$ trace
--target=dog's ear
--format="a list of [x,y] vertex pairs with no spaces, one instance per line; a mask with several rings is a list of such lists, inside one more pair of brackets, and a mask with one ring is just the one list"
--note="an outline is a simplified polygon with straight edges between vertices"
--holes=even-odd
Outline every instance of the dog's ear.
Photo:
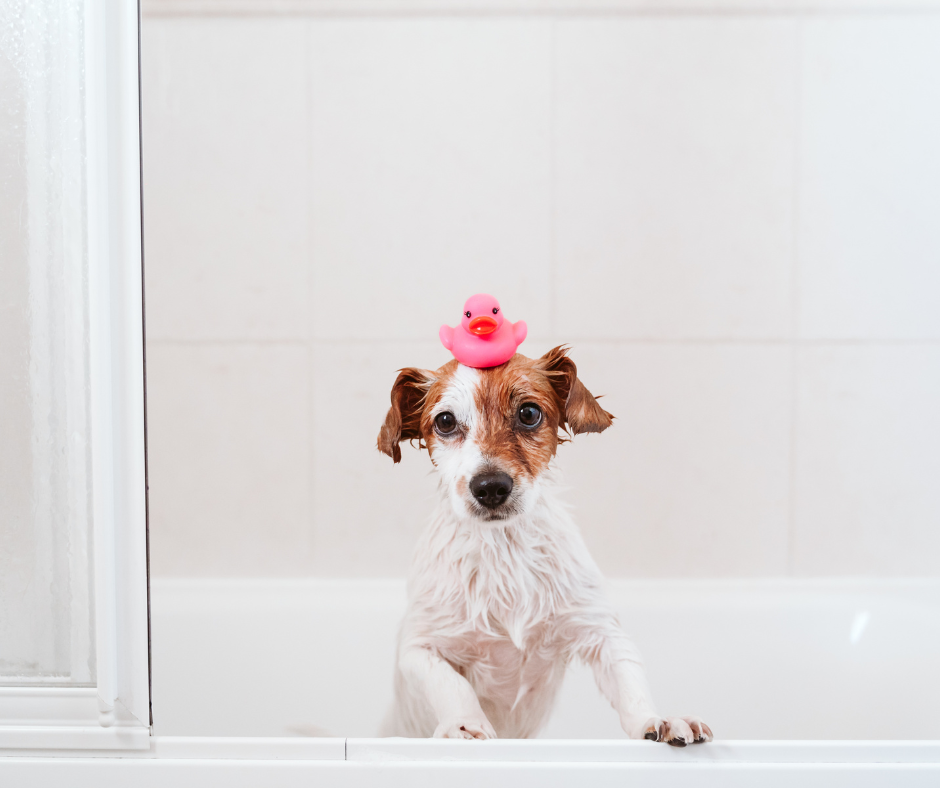
[[400,371],[391,391],[391,405],[377,439],[377,449],[392,458],[395,463],[401,462],[400,442],[404,440],[421,439],[420,422],[423,402],[434,376],[430,371],[413,368],[405,368]]
[[568,355],[568,347],[559,346],[551,350],[538,360],[538,365],[547,375],[557,396],[562,404],[567,424],[573,434],[594,432],[599,433],[611,426],[614,417],[600,406],[597,400],[578,378],[576,365]]

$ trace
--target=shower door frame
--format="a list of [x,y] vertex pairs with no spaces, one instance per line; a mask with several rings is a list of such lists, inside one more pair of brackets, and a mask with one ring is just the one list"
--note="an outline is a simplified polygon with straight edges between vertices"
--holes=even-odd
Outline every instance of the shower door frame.
[[88,273],[91,493],[93,529],[93,585],[96,677],[94,686],[0,686],[0,754],[40,750],[149,750],[151,738],[148,555],[146,471],[139,74],[139,8],[136,0],[85,0],[83,8],[84,120],[86,156],[86,226]]

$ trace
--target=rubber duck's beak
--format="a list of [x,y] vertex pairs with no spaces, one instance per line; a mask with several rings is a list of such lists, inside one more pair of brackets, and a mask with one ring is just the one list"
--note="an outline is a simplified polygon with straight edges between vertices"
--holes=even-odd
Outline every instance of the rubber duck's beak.
[[473,334],[480,336],[487,335],[496,330],[497,326],[496,320],[488,316],[479,316],[470,320],[469,329]]

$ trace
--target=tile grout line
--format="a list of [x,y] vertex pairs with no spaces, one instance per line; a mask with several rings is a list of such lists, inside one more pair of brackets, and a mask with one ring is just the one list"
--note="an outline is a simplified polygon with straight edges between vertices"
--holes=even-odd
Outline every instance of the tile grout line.
[[304,68],[305,144],[304,148],[305,164],[304,170],[305,198],[305,270],[307,277],[305,284],[306,321],[305,360],[307,386],[306,399],[307,419],[307,463],[305,484],[306,508],[301,544],[308,567],[313,568],[315,562],[316,532],[315,513],[316,503],[316,475],[315,471],[316,451],[316,405],[313,393],[316,382],[312,379],[314,374],[313,353],[316,346],[314,325],[312,319],[316,279],[314,268],[312,230],[313,193],[313,106],[310,50],[314,21],[309,19],[305,22],[303,34]]
[[[903,347],[940,346],[940,339],[897,339],[887,338],[845,339],[831,338],[794,340],[783,338],[751,339],[726,337],[708,338],[679,337],[675,338],[639,337],[577,337],[560,340],[556,335],[544,336],[531,335],[529,341],[550,343],[562,341],[573,346],[579,344],[592,344],[632,346],[743,346],[764,347],[784,346],[797,348],[802,347],[873,347],[892,346]],[[437,344],[425,337],[419,338],[413,337],[391,338],[384,336],[371,338],[256,339],[250,338],[208,339],[170,339],[148,338],[148,346],[207,347],[263,346],[311,348],[317,346],[369,345],[380,346],[415,344]]]
[[556,241],[557,207],[556,150],[556,61],[557,53],[556,40],[557,36],[556,19],[552,16],[549,21],[549,113],[548,117],[549,133],[549,288],[549,326],[552,334],[556,334],[558,330],[557,320],[558,282],[557,271],[558,267]]
[[800,332],[801,328],[800,313],[801,304],[800,297],[800,198],[802,167],[802,151],[801,138],[804,106],[803,99],[804,84],[803,71],[803,42],[804,22],[799,18],[796,22],[795,94],[795,116],[791,230],[792,236],[790,297],[791,325],[789,428],[789,462],[787,536],[787,575],[792,577],[794,572],[796,541],[798,425],[799,419],[799,388]]
[[371,19],[418,18],[536,18],[548,16],[571,18],[729,18],[735,19],[796,17],[849,18],[880,16],[931,16],[940,13],[936,0],[923,0],[899,7],[890,0],[836,4],[829,0],[819,0],[797,7],[782,2],[763,8],[746,8],[739,4],[718,2],[711,8],[690,3],[684,7],[660,8],[632,5],[628,0],[585,7],[574,0],[537,7],[514,0],[505,0],[486,8],[480,8],[469,2],[448,5],[440,1],[428,4],[399,0],[388,4],[386,8],[377,8],[371,3],[348,3],[346,7],[317,0],[297,0],[281,8],[271,8],[267,0],[223,0],[208,7],[203,0],[143,0],[141,12],[144,19],[255,18]]

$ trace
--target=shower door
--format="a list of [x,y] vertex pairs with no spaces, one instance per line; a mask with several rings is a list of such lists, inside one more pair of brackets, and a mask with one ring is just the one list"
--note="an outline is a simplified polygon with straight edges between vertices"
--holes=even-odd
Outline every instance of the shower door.
[[0,748],[112,749],[149,747],[150,723],[140,193],[140,163],[137,4],[126,0],[5,0],[0,5]]

